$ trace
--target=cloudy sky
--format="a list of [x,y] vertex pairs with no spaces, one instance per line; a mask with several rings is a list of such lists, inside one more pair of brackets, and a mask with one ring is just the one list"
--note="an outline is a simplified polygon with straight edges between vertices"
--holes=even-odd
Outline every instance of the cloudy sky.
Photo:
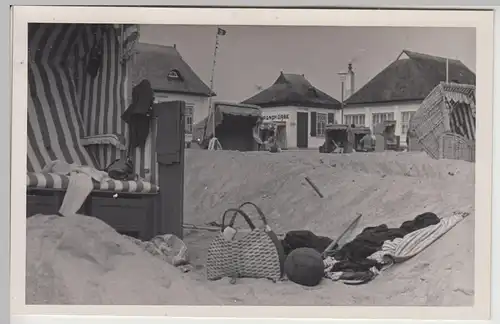
[[[428,54],[459,59],[474,72],[476,63],[475,46],[475,30],[463,28],[338,27],[282,27],[250,26],[220,26],[228,32],[225,36],[221,36],[214,81],[214,90],[218,94],[217,99],[239,102],[259,92],[258,87],[268,87],[276,80],[280,72],[303,74],[313,85],[340,100],[340,82],[337,73],[346,70],[348,62],[352,61],[356,77],[357,90],[389,64],[394,61],[403,49],[407,49]],[[189,26],[143,25],[141,29],[141,42],[165,45],[176,45],[182,56],[205,83],[209,85],[213,59],[215,38],[217,26]]]

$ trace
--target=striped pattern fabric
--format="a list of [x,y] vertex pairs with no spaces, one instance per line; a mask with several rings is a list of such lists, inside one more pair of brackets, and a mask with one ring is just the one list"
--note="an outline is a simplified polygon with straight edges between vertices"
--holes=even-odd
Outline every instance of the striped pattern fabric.
[[[42,168],[51,161],[58,160],[102,169],[125,154],[122,146],[113,145],[114,142],[99,144],[89,142],[89,138],[112,136],[122,137],[127,134],[127,127],[120,117],[127,108],[129,60],[121,60],[122,47],[121,28],[114,28],[110,25],[46,24],[29,24],[29,55],[28,80],[29,84],[28,113],[28,147],[27,151],[28,186],[46,188],[51,185],[64,187],[65,176],[41,174],[34,176],[34,172],[41,172]],[[153,129],[145,148],[139,148],[134,152],[136,171],[141,178],[157,180],[157,165],[154,153],[156,130]],[[98,190],[131,190],[135,192],[148,192],[157,190],[152,185],[141,182],[134,184],[113,181]],[[94,79],[86,72],[91,50],[95,43],[101,46],[103,56],[98,74]],[[137,29],[133,33],[138,36]],[[87,145],[87,151],[83,145]]]
[[466,139],[474,141],[475,139],[475,127],[476,119],[471,108],[467,103],[461,102],[447,101],[447,104],[451,107],[450,112],[450,127],[451,131],[462,136]]
[[439,223],[432,225],[426,227],[410,233],[401,238],[397,238],[391,241],[385,241],[380,251],[374,253],[369,258],[377,261],[383,263],[387,256],[389,256],[396,262],[402,262],[413,257],[421,252],[450,230],[457,224],[470,214],[469,213],[461,212],[456,212],[451,215],[442,218]]
[[[93,181],[94,186],[94,190],[133,193],[156,193],[159,191],[159,187],[146,181],[138,180],[140,181],[121,181],[109,179],[109,180],[102,182]],[[26,179],[28,188],[34,188],[38,189],[42,188],[59,189],[67,189],[69,184],[70,176],[53,173],[39,173],[29,172]]]
[[64,58],[69,56],[72,47],[79,40],[80,30],[77,25],[67,24],[30,24],[28,33],[29,43],[29,50],[28,85],[29,89],[28,106],[28,118],[27,135],[28,139],[27,156],[27,167],[30,172],[39,172],[48,163],[53,160],[58,160],[96,167],[96,162],[80,144],[80,139],[85,133],[81,116],[78,109],[79,103],[77,92],[77,85],[74,80],[71,69],[63,64]]
[[[382,248],[367,258],[377,262],[383,266],[380,270],[373,266],[369,271],[371,273],[368,278],[360,278],[352,281],[360,283],[367,282],[373,279],[382,272],[390,268],[396,264],[401,263],[417,255],[427,248],[450,230],[456,225],[469,215],[469,213],[463,212],[456,212],[451,215],[442,218],[439,223],[432,225],[426,227],[410,233],[401,238],[397,238],[391,241],[384,241]],[[340,280],[347,282],[351,280],[343,280],[343,272],[331,272],[332,268],[337,261],[332,257],[328,257],[324,260],[325,272],[325,277],[335,281]]]
[[439,159],[442,148],[440,144],[442,136],[446,133],[453,133],[467,141],[475,143],[475,112],[476,108],[475,95],[475,86],[471,85],[442,82],[433,89],[421,104],[419,108],[411,118],[409,127],[414,136],[422,147],[432,158]]
[[[80,40],[74,49],[76,58],[74,63],[75,75],[77,82],[77,90],[79,94],[79,105],[84,127],[85,135],[90,136],[112,134],[118,134],[124,136],[126,132],[126,125],[120,117],[127,107],[127,99],[126,95],[128,79],[128,65],[120,62],[120,31],[110,26],[94,25],[86,25],[82,27]],[[99,168],[104,168],[121,156],[121,150],[113,145],[98,145],[91,148],[97,159]],[[100,44],[103,55],[102,64],[95,79],[85,71],[87,66],[92,47],[96,44]]]
[[441,89],[441,94],[449,112],[450,131],[462,136],[466,139],[475,141],[475,113],[476,107],[475,88],[474,86],[449,83],[444,83],[440,85]]

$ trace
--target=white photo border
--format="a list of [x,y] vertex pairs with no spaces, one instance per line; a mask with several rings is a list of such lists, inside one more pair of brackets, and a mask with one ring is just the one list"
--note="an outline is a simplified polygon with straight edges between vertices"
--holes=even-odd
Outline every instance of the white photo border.
[[63,315],[104,315],[139,316],[200,317],[287,318],[392,319],[488,319],[490,315],[491,244],[493,127],[493,11],[411,10],[398,10],[396,15],[393,10],[277,9],[158,8],[122,7],[66,7],[46,6],[42,7],[27,6],[13,8],[13,67],[12,122],[11,179],[24,178],[26,173],[26,160],[27,64],[27,28],[29,22],[50,23],[118,23],[188,25],[223,25],[354,26],[435,27],[476,27],[476,54],[477,112],[477,120],[475,206],[476,210],[475,225],[475,301],[474,307],[389,307],[356,307],[352,306],[340,307],[319,306],[315,307],[253,306],[68,306],[57,306],[25,305],[25,284],[26,214],[25,185],[22,181],[11,181],[11,315],[40,315],[44,314]]

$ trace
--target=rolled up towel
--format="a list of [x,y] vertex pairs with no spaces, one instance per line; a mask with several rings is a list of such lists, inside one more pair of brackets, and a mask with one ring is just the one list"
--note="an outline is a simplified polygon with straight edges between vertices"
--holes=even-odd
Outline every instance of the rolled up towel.
[[84,173],[72,172],[70,175],[68,187],[61,206],[59,210],[59,214],[68,217],[76,215],[78,211],[81,207],[90,193],[93,189],[93,185],[92,178],[88,175]]

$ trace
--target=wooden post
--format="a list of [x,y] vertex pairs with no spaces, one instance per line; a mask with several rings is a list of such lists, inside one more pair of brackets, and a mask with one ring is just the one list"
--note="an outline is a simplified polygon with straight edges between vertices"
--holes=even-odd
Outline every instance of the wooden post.
[[173,234],[183,239],[183,231],[182,227],[183,221],[184,181],[184,164],[185,144],[184,146],[185,126],[184,115],[185,105],[185,101],[172,101],[155,104],[153,106],[154,112],[157,117],[158,126],[157,131],[156,151],[159,170],[159,183],[160,191],[158,197],[158,205],[155,214],[155,223],[154,235],[169,234]]

